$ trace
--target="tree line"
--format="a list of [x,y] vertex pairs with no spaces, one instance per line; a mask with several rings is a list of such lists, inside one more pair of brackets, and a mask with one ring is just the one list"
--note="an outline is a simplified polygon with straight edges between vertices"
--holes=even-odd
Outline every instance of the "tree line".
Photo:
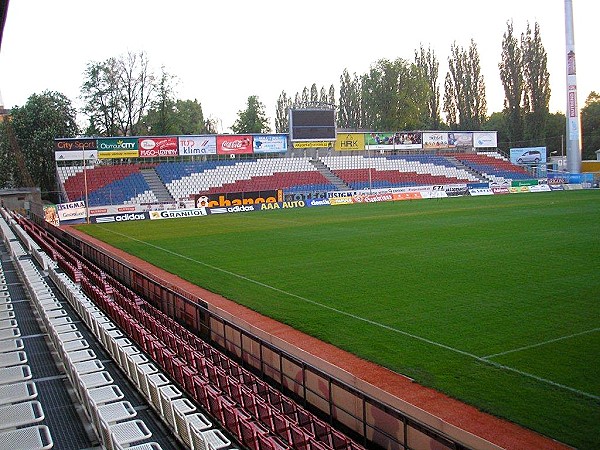
[[[339,94],[334,85],[318,87],[315,83],[291,96],[282,90],[275,105],[275,131],[271,129],[265,106],[256,95],[250,95],[231,127],[233,133],[287,133],[289,108],[336,107],[338,128],[348,130],[496,130],[500,147],[505,150],[511,147],[546,146],[549,154],[561,152],[566,122],[565,114],[549,112],[550,90],[547,56],[541,38],[539,25],[535,23],[518,36],[509,20],[503,36],[498,70],[504,90],[504,108],[487,116],[486,87],[481,70],[478,49],[473,39],[467,48],[452,42],[442,91],[440,84],[440,63],[434,51],[421,45],[411,59],[377,60],[365,74],[351,74],[345,68],[339,79]],[[25,105],[14,107],[10,113],[11,120],[0,121],[0,187],[25,186],[34,182],[43,192],[56,194],[53,141],[54,137],[95,136],[168,135],[213,134],[218,132],[218,118],[205,117],[200,101],[176,99],[177,78],[162,67],[159,73],[152,73],[146,53],[131,53],[86,64],[80,94],[87,123],[80,129],[76,120],[77,112],[67,97],[60,93],[48,91],[30,96]],[[592,91],[581,111],[583,159],[595,159],[595,150],[600,149],[600,95]]]

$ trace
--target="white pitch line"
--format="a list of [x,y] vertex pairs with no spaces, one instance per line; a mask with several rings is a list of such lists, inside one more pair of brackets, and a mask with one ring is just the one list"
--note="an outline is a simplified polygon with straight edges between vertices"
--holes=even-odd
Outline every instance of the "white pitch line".
[[530,345],[517,348],[503,352],[498,353],[482,357],[482,359],[488,359],[508,354],[530,349],[546,345],[552,343],[557,342],[579,336],[596,332],[600,331],[600,328],[594,328],[594,329],[583,331],[584,332],[575,333],[557,338]]
[[283,290],[225,269],[200,261],[159,246],[132,237],[100,226],[104,230],[148,246],[172,255],[195,263],[232,276],[265,288],[337,313],[374,326],[406,336],[416,340],[466,356],[485,364],[516,373],[559,388],[596,400],[600,400],[600,396],[588,393],[523,371],[491,361],[487,359],[465,351],[395,328],[353,314]]

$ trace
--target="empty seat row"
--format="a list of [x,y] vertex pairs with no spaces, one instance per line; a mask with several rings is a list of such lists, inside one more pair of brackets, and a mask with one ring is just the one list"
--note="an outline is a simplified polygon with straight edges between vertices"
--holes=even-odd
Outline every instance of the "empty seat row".
[[[134,355],[124,355],[122,350],[115,349],[115,342],[120,339],[121,347],[137,346],[161,369],[169,376],[151,374],[141,380],[138,372],[129,370],[131,377],[138,377],[137,382],[151,404],[158,408],[162,403],[159,399],[161,395],[181,394],[185,391],[198,404],[220,421],[233,434],[244,442],[254,435],[257,440],[268,439],[272,443],[280,442],[283,447],[291,446],[308,447],[313,444],[327,446],[336,435],[336,449],[361,447],[286,397],[259,378],[193,334],[160,311],[125,288],[115,289],[116,281],[103,282],[101,277],[83,277],[81,281],[81,291],[98,310],[98,314],[106,314],[108,319],[120,328],[110,331],[117,335],[122,331],[126,338],[111,336],[114,357],[120,360],[122,365]],[[245,412],[236,415],[237,419],[227,422],[223,410],[230,407]],[[175,412],[162,408],[169,422],[175,422]],[[244,392],[246,396],[255,397],[256,408],[246,409],[252,402],[243,400]],[[169,378],[173,379],[178,385],[169,389]],[[81,311],[82,317],[89,316],[89,307]],[[259,405],[267,406],[262,415],[258,414]],[[247,434],[249,422],[254,432]],[[96,332],[102,333],[102,327],[96,327]],[[263,428],[267,433],[258,433]],[[253,427],[252,423],[262,425]]]
[[[36,384],[31,380],[32,376],[25,347],[14,311],[3,270],[0,265],[0,448],[29,448],[50,449],[54,445],[49,428],[45,425],[39,424],[44,420],[45,416],[41,403],[37,400],[38,394]],[[15,256],[25,253],[24,249],[9,226],[3,215],[0,219],[0,226],[3,238],[11,254]]]
[[[114,322],[108,319],[67,275],[50,269],[50,277],[69,302],[103,345],[127,377],[164,421],[185,444],[194,449],[201,448],[209,440],[213,441],[215,449],[228,447],[230,442],[220,431],[214,428],[212,422],[208,419],[194,405],[134,343],[121,332]],[[105,434],[112,429],[102,425],[100,420],[101,431]],[[99,412],[113,418],[107,407]],[[123,408],[118,406],[118,411]]]

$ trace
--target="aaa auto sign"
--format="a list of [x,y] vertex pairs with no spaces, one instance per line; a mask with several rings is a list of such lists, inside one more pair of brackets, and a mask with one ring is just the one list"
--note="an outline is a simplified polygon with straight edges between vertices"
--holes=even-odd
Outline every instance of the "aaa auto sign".
[[253,154],[253,141],[251,135],[217,135],[217,154],[223,155],[242,154]]
[[173,156],[178,156],[178,141],[176,137],[147,137],[139,139],[139,157],[149,158],[150,157]]

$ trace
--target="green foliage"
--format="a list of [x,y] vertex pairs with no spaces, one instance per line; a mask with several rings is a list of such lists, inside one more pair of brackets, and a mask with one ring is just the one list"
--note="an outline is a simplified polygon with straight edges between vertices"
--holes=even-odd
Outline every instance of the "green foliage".
[[209,125],[204,118],[202,106],[195,98],[194,100],[186,100],[168,101],[164,103],[157,104],[155,108],[150,109],[142,121],[150,135],[188,135],[209,133]]
[[81,88],[81,95],[85,103],[83,110],[89,118],[89,124],[86,135],[123,136],[147,133],[147,128],[143,130],[141,119],[148,111],[156,88],[155,77],[149,69],[149,62],[145,52],[135,53],[130,52],[125,56],[110,58],[103,62],[90,62],[84,73],[85,80]]
[[368,73],[362,76],[360,80],[361,86],[362,111],[364,118],[363,127],[375,130],[384,130],[388,131],[417,129],[421,128],[426,124],[428,114],[427,110],[428,88],[427,80],[415,64],[411,64],[401,58],[393,61],[383,59],[372,65]]
[[266,133],[270,132],[269,121],[265,114],[265,109],[264,104],[260,102],[257,96],[248,97],[246,109],[238,111],[238,118],[235,123],[231,127],[234,133]]
[[[46,91],[41,94],[33,94],[22,107],[14,107],[11,113],[11,122],[24,163],[26,169],[29,175],[40,188],[42,192],[42,198],[58,201],[54,152],[54,139],[60,137],[75,137],[78,133],[78,127],[76,121],[76,112],[68,98],[62,94],[57,92]],[[13,168],[12,182],[16,188],[27,183],[26,175],[21,172],[25,169],[19,166],[19,155],[9,148],[7,153],[3,150],[2,157],[10,160],[1,162],[0,166],[9,166],[12,162]],[[3,127],[5,133],[7,128]]]
[[9,127],[8,120],[11,120],[7,118],[0,122],[0,188],[12,188],[18,185],[15,179],[17,174],[16,175],[17,168],[13,161],[10,141],[8,135],[9,131],[7,127]]
[[531,145],[543,145],[549,111],[549,102],[551,93],[549,75],[547,68],[547,55],[541,40],[539,24],[535,23],[533,31],[528,23],[526,31],[521,37],[521,49],[523,57],[523,69],[525,88],[524,106],[525,116],[524,137],[531,141]]
[[260,213],[224,215],[169,221],[168,234],[162,221],[83,226],[83,230],[186,279],[290,325],[481,408],[579,448],[599,448],[600,436],[592,432],[600,421],[600,311],[596,305],[600,283],[597,251],[600,246],[600,195],[595,191],[580,191],[381,203],[339,207],[271,211]]
[[582,145],[582,159],[596,160],[596,156],[595,152],[600,149],[600,96],[597,92],[592,91],[586,100],[585,105],[581,110]]
[[421,43],[419,52],[415,52],[415,63],[421,71],[427,82],[429,88],[427,105],[428,109],[428,116],[426,128],[434,130],[440,129],[441,120],[440,113],[440,105],[441,101],[438,81],[439,71],[439,63],[434,51],[429,47],[426,51]]
[[523,59],[522,50],[517,39],[514,34],[512,20],[507,23],[507,30],[503,36],[501,61],[499,64],[500,76],[504,89],[505,94],[504,107],[504,113],[506,116],[506,134],[509,141],[509,146],[513,146],[513,143],[519,143],[523,138],[523,116],[522,103],[524,98]]
[[451,45],[451,55],[448,59],[449,69],[445,79],[444,110],[447,116],[447,121],[451,128],[462,130],[479,130],[484,122],[486,117],[487,106],[484,80],[481,71],[479,57],[475,42],[471,40],[470,47],[466,50],[455,43]]
[[358,129],[362,127],[362,107],[361,86],[360,81],[355,72],[352,78],[345,68],[340,78],[340,89],[339,106],[337,116],[337,127],[344,129]]
[[289,111],[293,102],[291,100],[284,91],[282,91],[277,101],[276,113],[275,122],[275,129],[276,133],[289,133]]

